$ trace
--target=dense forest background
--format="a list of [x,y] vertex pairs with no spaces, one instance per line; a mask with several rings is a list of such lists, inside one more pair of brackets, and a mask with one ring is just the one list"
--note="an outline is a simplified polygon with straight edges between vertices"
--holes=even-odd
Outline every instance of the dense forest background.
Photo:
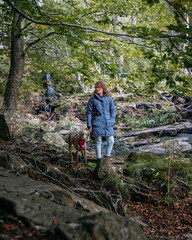
[[[1,78],[0,92],[2,96],[7,93],[15,94],[10,90],[5,90],[7,85],[7,89],[12,85],[18,91],[17,96],[26,97],[33,91],[43,90],[44,74],[52,74],[52,84],[62,93],[72,90],[84,90],[88,87],[92,87],[94,82],[100,79],[104,80],[112,87],[118,86],[131,93],[142,94],[166,89],[178,94],[191,93],[191,26],[191,0],[170,0],[106,1],[42,1],[15,1],[7,0],[1,2],[1,56],[0,70]],[[5,98],[4,106],[9,108],[12,100]]]
[[[192,166],[192,100],[192,0],[32,0],[0,0],[0,180],[0,239],[105,239],[116,240],[133,239],[159,239],[190,240],[192,228],[191,202]],[[88,164],[72,164],[68,152],[67,136],[72,131],[79,131],[86,128],[86,105],[93,91],[94,83],[100,80],[105,81],[112,94],[116,110],[115,143],[110,161],[101,161],[100,166],[96,161],[93,141],[87,138],[87,148]]]

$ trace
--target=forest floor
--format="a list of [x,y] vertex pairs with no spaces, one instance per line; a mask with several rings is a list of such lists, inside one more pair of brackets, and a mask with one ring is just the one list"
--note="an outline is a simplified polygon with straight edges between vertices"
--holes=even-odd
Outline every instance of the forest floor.
[[192,218],[191,214],[192,208],[192,201],[190,196],[185,198],[177,201],[171,206],[167,206],[161,205],[155,206],[150,203],[142,203],[130,201],[129,200],[130,216],[141,216],[143,220],[147,225],[143,227],[143,231],[144,230],[148,238],[153,240],[162,239],[168,239],[181,240],[192,239]]
[[[185,186],[181,187],[181,184],[180,187],[176,186],[174,190],[178,200],[170,201],[166,196],[167,202],[165,200],[165,195],[161,192],[152,192],[148,193],[148,199],[152,199],[153,201],[145,202],[135,201],[128,199],[124,205],[124,216],[138,221],[143,229],[148,239],[154,240],[161,239],[187,240],[192,239],[192,217],[191,213],[192,209],[191,189],[186,192]],[[49,231],[49,232],[32,228],[23,220],[13,216],[6,215],[2,212],[0,212],[0,233],[8,235],[12,238],[10,239],[41,240],[55,240],[54,233]],[[88,191],[82,192],[77,190],[76,193],[87,199],[92,200],[90,197],[89,191],[93,190],[94,191],[109,192],[109,190],[102,181],[94,178],[93,173],[93,168],[88,165],[88,166],[81,165],[77,167],[72,167],[67,164],[64,167],[64,172],[76,181],[80,182],[83,189],[88,189]],[[26,175],[38,181],[50,182],[54,183],[53,179],[41,174],[38,169],[33,168],[29,171],[25,172]],[[46,160],[45,163],[52,166],[58,167],[58,163],[55,159],[55,153],[47,148],[46,152],[50,154],[51,158]],[[12,146],[6,143],[1,143],[1,148],[8,149]],[[111,193],[118,194],[114,189],[110,189]],[[26,152],[30,151],[26,146],[19,146],[24,147]],[[93,161],[93,157],[88,158],[89,162]],[[159,184],[157,181],[155,184]],[[154,187],[154,185],[149,187]]]
[[[192,190],[191,185],[188,185],[184,182],[180,181],[180,183],[172,185],[172,194],[170,195],[162,191],[152,191],[145,193],[145,197],[150,201],[143,201],[133,199],[128,195],[126,199],[122,199],[123,205],[123,216],[136,220],[142,227],[148,239],[155,240],[163,239],[172,240],[188,240],[192,239]],[[10,236],[10,239],[35,240],[52,240],[56,239],[53,232],[36,229],[28,225],[23,219],[5,214],[4,212],[0,212],[0,233]],[[120,194],[116,187],[110,189],[100,180],[95,179],[93,175],[94,168],[90,165],[86,166],[81,165],[77,167],[73,167],[66,162],[64,166],[64,172],[70,176],[74,181],[78,181],[81,185],[83,189],[87,189],[88,191],[77,191],[75,192],[87,199],[92,200],[89,191],[97,191],[114,194]],[[32,149],[43,156],[46,150],[46,156],[42,159],[46,164],[57,167],[60,166],[57,155],[62,153],[58,151],[54,152],[52,147],[47,145],[47,149],[40,146],[35,146],[24,144],[17,145],[16,149],[12,142],[1,142],[0,144],[1,150],[13,151],[17,153],[24,152],[31,154]],[[23,173],[37,181],[42,181],[55,183],[54,180],[38,171],[40,170],[35,168]],[[162,182],[155,180],[147,187],[158,189]],[[93,158],[93,153],[89,152],[88,155],[88,162],[92,162]],[[102,204],[96,201],[95,201],[96,204]],[[100,206],[105,207],[105,204]],[[57,224],[55,221],[53,224]]]

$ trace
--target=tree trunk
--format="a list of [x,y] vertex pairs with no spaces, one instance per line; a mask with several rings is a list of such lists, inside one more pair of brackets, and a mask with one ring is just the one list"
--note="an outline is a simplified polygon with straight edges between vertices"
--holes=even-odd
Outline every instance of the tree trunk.
[[12,25],[11,38],[11,62],[9,74],[8,79],[5,90],[4,101],[2,108],[3,111],[14,112],[16,111],[20,85],[24,69],[25,54],[24,53],[24,39],[21,32],[22,25],[23,19],[18,13],[14,13]]
[[0,139],[7,139],[21,135],[23,127],[22,121],[20,117],[16,114],[17,104],[19,94],[19,90],[21,81],[23,75],[24,67],[25,56],[24,49],[24,38],[21,31],[22,27],[23,19],[18,13],[14,13],[12,25],[11,38],[11,61],[9,74],[8,79],[5,90],[3,106],[0,112]]

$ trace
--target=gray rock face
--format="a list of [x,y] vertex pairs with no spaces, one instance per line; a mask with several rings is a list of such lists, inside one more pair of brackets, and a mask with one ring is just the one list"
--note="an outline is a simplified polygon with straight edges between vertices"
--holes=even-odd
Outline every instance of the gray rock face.
[[132,149],[132,151],[145,152],[152,152],[158,154],[165,154],[171,151],[174,152],[181,151],[179,152],[184,152],[191,151],[192,149],[192,123],[190,122],[180,122],[182,123],[172,125],[168,125],[144,130],[140,131],[130,132],[122,136],[121,139],[118,144],[121,142],[125,145],[130,146],[128,147]]
[[0,138],[8,140],[7,139],[20,137],[23,133],[24,124],[24,120],[19,115],[15,113],[4,112],[2,113],[1,111],[0,116]]
[[179,151],[182,152],[184,152],[192,150],[192,146],[188,141],[192,138],[190,137],[184,137],[180,138],[174,138],[169,140],[163,141],[162,141],[159,143],[148,144],[143,146],[139,146],[134,149],[137,150],[144,152],[152,152],[158,154],[175,153]]
[[8,153],[5,151],[0,151],[0,167],[7,169],[11,169],[12,171],[16,171],[18,170],[27,168],[27,164],[18,156],[16,156],[10,153]]
[[192,133],[192,123],[188,122],[184,122],[177,125],[168,125],[160,127],[156,127],[151,129],[143,130],[141,131],[131,132],[127,134],[123,135],[123,137],[128,137],[135,136],[139,137],[146,138],[150,136],[164,137],[165,136],[175,136],[180,133]]
[[184,110],[181,115],[183,119],[191,119],[192,117],[192,111],[187,109],[184,109]]
[[125,165],[125,162],[116,158],[115,160],[112,158],[103,157],[98,163],[95,169],[95,177],[98,178],[103,178],[109,175],[116,176],[118,176],[122,174],[123,172],[123,165]]
[[43,139],[47,142],[45,143],[50,144],[57,147],[64,148],[64,147],[66,144],[66,142],[64,140],[59,134],[55,133],[45,133],[43,137]]
[[[109,239],[110,240],[123,240],[121,239],[134,240],[145,239],[140,229],[135,228],[136,226],[134,222],[130,221],[126,221],[124,218],[114,214],[108,213],[110,214],[99,213],[97,214],[92,215],[88,216],[85,216],[79,219],[78,223],[70,225],[74,227],[73,228],[72,231],[63,234],[62,229],[61,232],[61,236],[65,237],[67,237],[62,239],[68,239],[72,240],[73,239],[78,240],[82,239],[90,240],[94,239],[103,240]],[[78,236],[78,232],[82,232],[81,237]]]
[[109,173],[109,159],[107,158],[101,158],[103,159],[99,160],[95,169],[95,173],[94,171],[96,177],[98,178],[102,178],[106,177]]
[[[105,209],[97,205],[90,201],[77,196],[72,193],[53,184],[49,183],[35,181],[24,175],[17,176],[17,175],[0,169],[0,208],[25,219],[33,226],[42,226],[48,229],[54,229],[56,235],[58,240],[68,239],[71,240],[92,240],[99,239],[122,240],[126,239],[133,240],[142,240],[146,239],[140,226],[136,223],[125,218],[109,212]],[[56,218],[57,225],[52,224]]]
[[14,113],[10,113],[6,112],[4,114],[6,121],[7,124],[10,132],[10,136],[13,138],[16,138],[22,135],[23,134],[24,122],[24,121],[19,114]]
[[[86,212],[95,213],[102,211],[104,212],[108,212],[108,210],[99,206],[88,200],[83,198],[79,197],[68,190],[60,187],[56,185],[39,181],[36,181],[22,174],[18,176],[15,174],[7,172],[0,171],[0,197],[3,191],[3,196],[7,197],[14,200],[17,205],[18,200],[18,206],[17,210],[19,215],[24,213],[21,209],[19,202],[23,202],[23,197],[26,199],[30,196],[29,202],[33,201],[33,198],[37,197],[41,199],[43,198],[52,200],[55,203],[75,208],[79,208]],[[19,198],[15,198],[16,195]],[[35,219],[32,216],[31,219]],[[31,213],[32,208],[29,212]],[[20,196],[23,196],[22,199],[21,198]],[[28,201],[26,200],[26,205]],[[45,206],[40,207],[44,208]],[[31,198],[32,195],[32,200]]]

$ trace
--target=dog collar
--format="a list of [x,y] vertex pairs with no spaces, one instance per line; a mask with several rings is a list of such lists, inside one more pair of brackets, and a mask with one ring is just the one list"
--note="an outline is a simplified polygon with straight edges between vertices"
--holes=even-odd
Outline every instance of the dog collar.
[[83,151],[86,141],[84,140],[85,141],[81,141],[81,139],[78,139],[78,143],[80,147],[80,151]]

